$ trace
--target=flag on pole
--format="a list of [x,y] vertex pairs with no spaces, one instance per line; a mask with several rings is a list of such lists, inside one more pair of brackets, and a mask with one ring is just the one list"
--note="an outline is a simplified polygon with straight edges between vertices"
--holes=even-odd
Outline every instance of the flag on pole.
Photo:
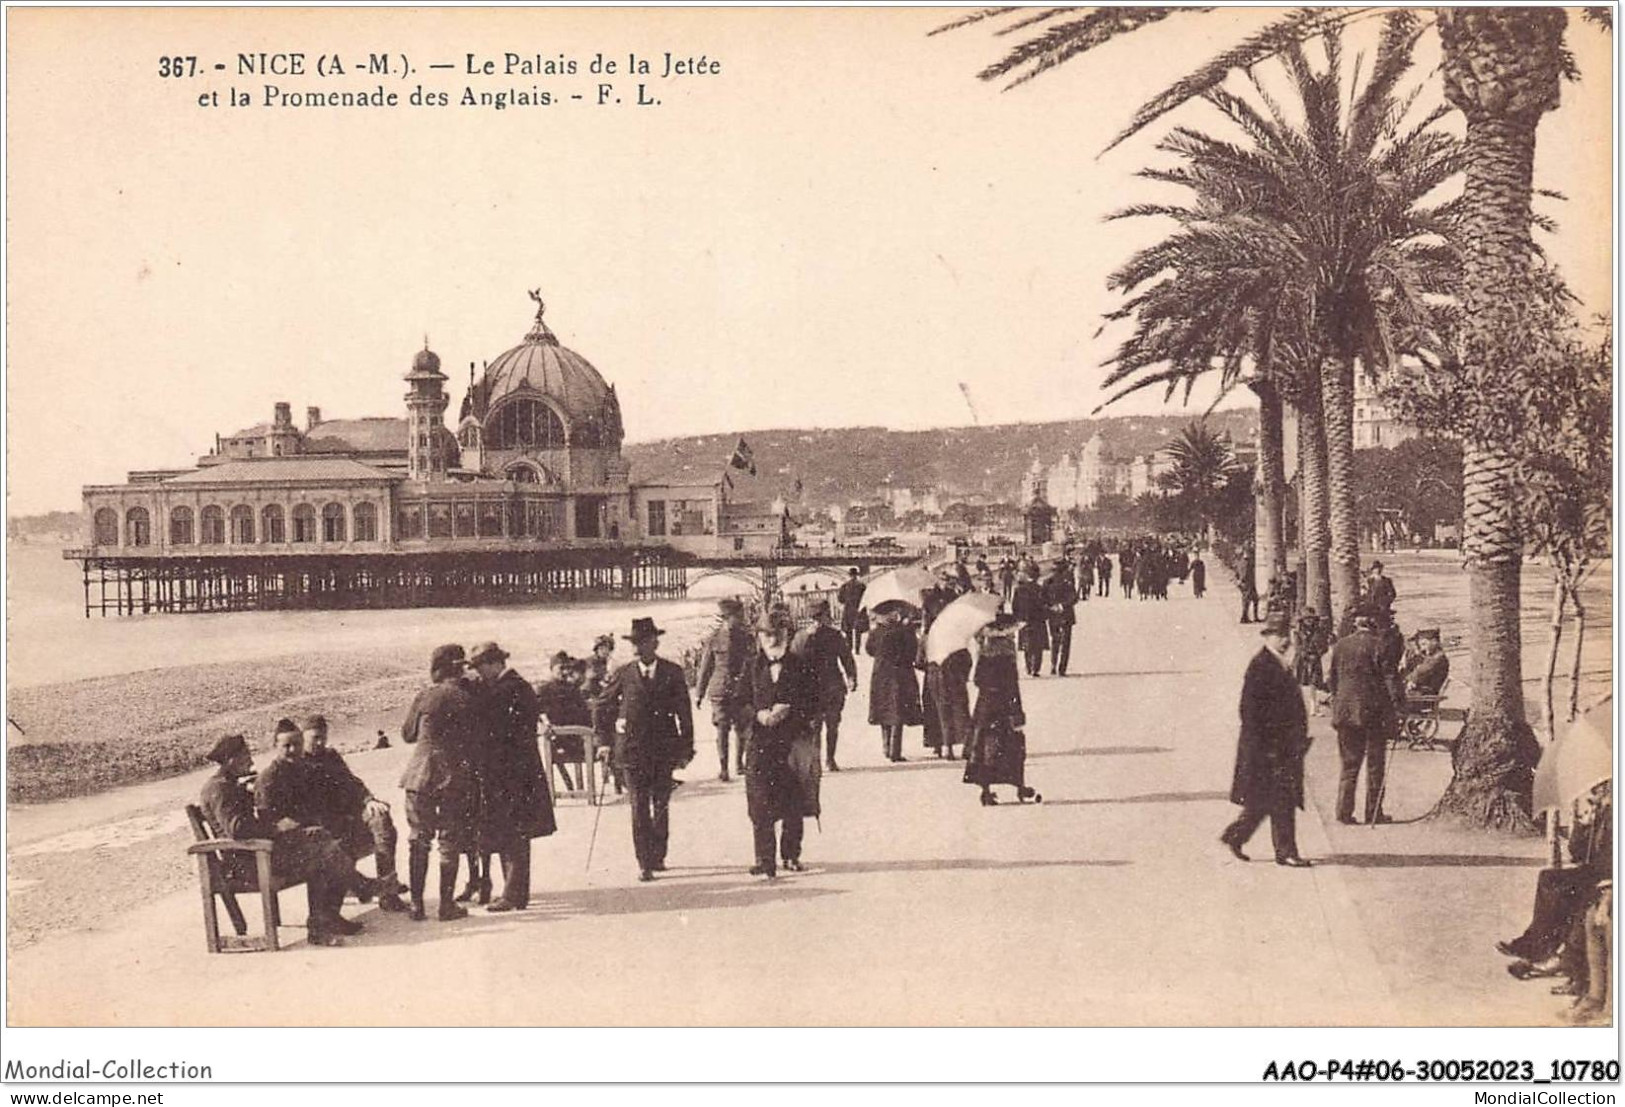
[[746,470],[753,477],[757,475],[757,469],[752,452],[746,441],[741,436],[728,462],[730,468]]

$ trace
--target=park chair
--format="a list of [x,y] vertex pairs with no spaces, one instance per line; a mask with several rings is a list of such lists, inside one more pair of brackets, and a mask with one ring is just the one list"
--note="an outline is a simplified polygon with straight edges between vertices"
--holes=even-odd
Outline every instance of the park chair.
[[[278,893],[285,888],[297,886],[305,881],[280,881],[273,875],[271,861],[273,843],[267,839],[233,839],[222,837],[216,828],[206,825],[204,814],[198,805],[187,804],[185,811],[196,841],[186,852],[197,858],[207,944],[210,953],[279,950],[278,928],[280,924]],[[248,937],[246,920],[236,898],[237,892],[260,892],[263,918],[263,935]],[[227,860],[228,856],[250,854],[256,866],[253,873],[232,872]],[[235,932],[234,936],[220,934],[215,900],[217,896],[222,900]]]
[[599,801],[597,781],[598,764],[594,748],[595,732],[591,726],[549,726],[544,728],[543,750],[547,777],[551,784],[554,765],[576,765],[579,788],[571,789],[572,794],[584,794],[587,805],[596,805]]

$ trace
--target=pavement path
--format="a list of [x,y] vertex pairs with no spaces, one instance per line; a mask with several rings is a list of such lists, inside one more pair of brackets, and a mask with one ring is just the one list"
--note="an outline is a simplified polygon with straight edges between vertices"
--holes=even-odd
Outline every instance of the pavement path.
[[[1252,864],[1234,861],[1215,839],[1234,812],[1228,801],[1240,676],[1258,640],[1237,623],[1226,589],[1197,602],[1179,589],[1169,602],[1095,598],[1080,607],[1072,676],[1025,681],[1031,781],[1044,803],[980,808],[957,763],[922,759],[918,729],[907,732],[907,764],[885,764],[863,693],[849,701],[838,775],[825,775],[823,828],[808,824],[805,873],[753,880],[742,784],[716,783],[708,727],[672,808],[671,871],[651,885],[636,884],[626,805],[605,806],[590,872],[585,867],[594,811],[566,800],[559,834],[534,844],[536,899],[530,912],[418,924],[363,907],[367,932],[339,950],[309,949],[293,926],[279,955],[214,956],[205,952],[195,887],[165,895],[96,930],[52,935],[10,953],[10,1021],[25,1025],[1150,1025],[1550,1025],[1556,1009],[1544,990],[1510,982],[1487,944],[1527,909],[1540,842],[1495,843],[1491,865],[1430,845],[1424,830],[1356,830],[1324,827],[1335,780],[1324,735],[1311,759],[1312,809],[1299,819],[1304,854],[1337,861],[1298,871],[1270,864],[1266,829],[1254,842]],[[1449,929],[1420,992],[1415,965],[1395,953],[1418,911],[1425,924]],[[40,817],[64,849],[109,850],[85,799],[73,819]],[[405,749],[354,755],[352,762],[380,795],[398,802],[395,782]],[[1399,879],[1424,882],[1396,913],[1381,891]],[[174,849],[169,828],[144,824],[151,848]],[[196,780],[146,786],[180,801]],[[130,802],[106,799],[107,821],[132,819]],[[303,895],[284,896],[287,921],[302,920]],[[50,841],[38,830],[19,846]]]

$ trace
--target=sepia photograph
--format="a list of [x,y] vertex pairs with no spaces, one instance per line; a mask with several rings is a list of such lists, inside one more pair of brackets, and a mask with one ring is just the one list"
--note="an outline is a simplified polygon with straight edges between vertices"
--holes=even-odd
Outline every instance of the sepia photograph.
[[[8,1085],[333,1080],[1147,1080],[1618,1085],[1613,906],[1616,65],[1614,7],[5,8],[5,994]],[[513,1052],[382,1055],[378,1030],[536,1028],[1023,1029],[1007,1050],[968,1044],[819,1062],[810,1038],[782,1066],[639,1073]],[[330,1028],[355,1045],[324,1060],[248,1057],[180,1030]],[[145,1055],[74,1043],[169,1027]],[[1288,1057],[1283,1032],[1325,1032]]]

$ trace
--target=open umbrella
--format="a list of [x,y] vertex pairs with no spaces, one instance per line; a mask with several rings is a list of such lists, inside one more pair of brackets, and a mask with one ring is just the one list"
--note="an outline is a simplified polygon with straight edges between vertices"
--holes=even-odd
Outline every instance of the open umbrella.
[[863,596],[863,606],[873,612],[887,602],[900,602],[917,609],[923,607],[923,592],[935,586],[935,578],[927,571],[911,566],[904,566],[883,574],[868,584]]
[[926,635],[926,656],[928,662],[940,663],[953,653],[968,646],[977,631],[993,621],[1001,607],[999,597],[986,593],[972,592],[961,596],[947,605],[939,612]]
[[1598,784],[1612,778],[1611,724],[1612,702],[1610,697],[1586,712],[1559,738],[1544,751],[1536,771],[1533,787],[1533,806],[1536,811],[1564,808],[1585,795]]

